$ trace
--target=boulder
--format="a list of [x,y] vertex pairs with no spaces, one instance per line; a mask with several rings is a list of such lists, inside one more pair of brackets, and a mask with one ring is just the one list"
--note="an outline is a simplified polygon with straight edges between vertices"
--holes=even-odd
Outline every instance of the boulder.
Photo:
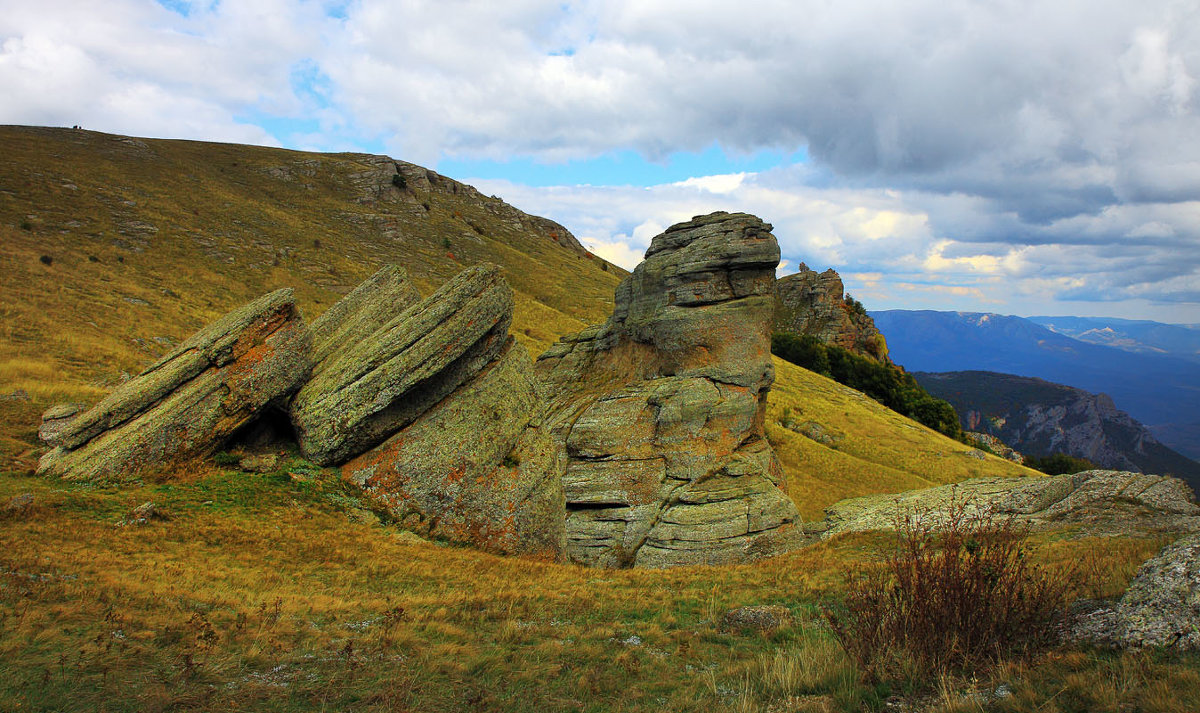
[[857,302],[849,303],[845,299],[843,283],[838,273],[831,269],[818,273],[801,263],[797,273],[780,278],[775,286],[774,331],[814,337],[823,343],[838,346],[863,356],[885,362],[890,362],[885,339],[875,325],[873,320]]
[[296,390],[309,375],[311,338],[288,288],[268,294],[228,314],[193,335],[172,352],[134,378],[120,386],[94,407],[72,418],[49,436],[56,448],[41,458],[38,472],[76,480],[129,475],[149,469],[164,467],[215,451],[233,433],[258,415],[270,402]]
[[539,358],[537,368],[551,395],[545,422],[562,450],[567,518],[567,552],[576,563],[604,566],[665,566],[740,562],[784,552],[799,541],[799,513],[781,487],[782,471],[762,431],[767,396],[774,374],[769,348],[774,277],[780,250],[769,225],[747,214],[716,213],[673,226],[653,240],[645,259],[617,289],[614,313],[606,323],[562,339]]
[[[340,464],[374,447],[409,424],[490,364],[506,345],[512,310],[512,293],[495,265],[480,265],[461,272],[430,297],[403,310],[371,333],[353,328],[357,341],[341,343],[335,351],[330,351],[291,402],[290,414],[301,449],[306,458],[322,465]],[[378,318],[380,311],[372,307],[346,307],[345,312]],[[375,302],[360,294],[354,298],[365,306]]]
[[791,612],[785,607],[777,605],[755,605],[740,607],[726,611],[721,617],[718,628],[721,632],[734,633],[745,630],[755,630],[766,633],[772,632],[792,622]]
[[1180,539],[1164,548],[1158,555],[1142,565],[1123,597],[1113,606],[1090,606],[1086,612],[1077,612],[1069,633],[1070,638],[1113,647],[1163,647],[1181,650],[1200,650],[1200,536],[1195,534]]
[[520,554],[552,559],[561,558],[565,543],[564,507],[561,475],[554,443],[548,431],[539,428],[542,399],[527,351],[509,338],[501,354],[482,371],[387,440],[342,466],[344,477],[362,487],[368,495],[407,528],[425,536],[467,544],[496,554]]

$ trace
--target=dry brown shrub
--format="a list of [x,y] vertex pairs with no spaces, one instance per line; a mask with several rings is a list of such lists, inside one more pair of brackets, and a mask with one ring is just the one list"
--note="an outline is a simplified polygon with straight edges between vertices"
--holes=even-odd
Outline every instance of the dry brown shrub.
[[964,504],[955,502],[944,517],[918,511],[899,518],[896,544],[883,563],[848,583],[845,607],[827,609],[826,618],[843,647],[865,673],[875,678],[899,677],[928,680],[931,676],[984,670],[1001,660],[1026,656],[1049,643],[1075,585],[1076,573],[1070,569],[1046,568],[1031,562],[1027,528],[1011,518],[970,511]]

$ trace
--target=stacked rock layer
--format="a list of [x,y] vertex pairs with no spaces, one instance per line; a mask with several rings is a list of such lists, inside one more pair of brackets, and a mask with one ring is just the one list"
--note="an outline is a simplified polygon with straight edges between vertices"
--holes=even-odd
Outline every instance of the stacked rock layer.
[[617,289],[614,313],[606,323],[561,340],[538,359],[538,372],[553,394],[546,417],[564,463],[568,557],[580,563],[604,566],[665,566],[737,562],[776,554],[794,546],[799,538],[797,509],[781,488],[781,470],[763,433],[766,396],[774,378],[769,348],[775,270],[780,252],[769,225],[750,215],[717,213],[673,226],[653,240],[645,259]]

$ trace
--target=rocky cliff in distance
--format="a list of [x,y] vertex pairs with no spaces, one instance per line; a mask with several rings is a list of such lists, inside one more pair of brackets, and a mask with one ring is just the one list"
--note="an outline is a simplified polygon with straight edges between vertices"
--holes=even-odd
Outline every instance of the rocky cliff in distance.
[[820,274],[801,263],[798,272],[777,280],[775,290],[774,331],[814,336],[824,344],[839,346],[855,353],[885,362],[889,361],[886,341],[860,303],[847,300],[842,281],[838,273],[831,268]]
[[782,471],[763,432],[767,393],[775,377],[769,349],[774,278],[780,250],[769,225],[747,214],[716,213],[673,226],[653,240],[645,259],[617,289],[614,313],[606,323],[565,338],[541,356],[536,364],[552,395],[546,418],[564,457],[568,556],[580,563],[605,566],[661,566],[735,563],[780,553],[798,544],[800,513],[781,487]]
[[1116,407],[1110,397],[1034,378],[979,371],[941,373],[913,373],[919,383],[932,394],[951,403],[959,414],[964,429],[994,435],[1010,446],[1028,455],[1043,456],[1058,452],[1085,459],[1105,468],[1177,476],[1200,492],[1200,465],[1159,443],[1147,428]]

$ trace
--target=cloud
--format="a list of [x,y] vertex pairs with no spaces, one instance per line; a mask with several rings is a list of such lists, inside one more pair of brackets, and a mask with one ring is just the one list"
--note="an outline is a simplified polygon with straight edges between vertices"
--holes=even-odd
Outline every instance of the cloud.
[[329,150],[369,147],[436,168],[439,160],[528,160],[550,164],[637,152],[649,162],[717,146],[730,154],[768,152],[807,157],[798,165],[753,173],[721,170],[665,185],[531,188],[485,181],[518,206],[559,219],[608,258],[627,266],[660,227],[717,209],[753,211],[776,223],[786,260],[882,276],[870,286],[884,299],[904,299],[897,284],[925,285],[932,277],[970,299],[1004,299],[1042,313],[1052,300],[1126,301],[1128,309],[1200,322],[1200,71],[1200,27],[1194,3],[1171,0],[1098,4],[1089,1],[861,0],[762,0],[739,12],[716,0],[516,0],[507,3],[368,0],[111,0],[0,1],[0,122],[83,125],[123,133],[282,144]]
[[82,124],[88,128],[128,134],[278,144],[278,140],[263,128],[237,119],[238,115],[257,110],[277,115],[296,114],[308,108],[290,84],[292,69],[320,48],[320,31],[327,18],[316,4],[283,0],[185,4],[187,14],[177,13],[155,3],[135,0],[114,0],[100,4],[78,0],[46,0],[35,3],[5,2],[0,17],[0,92],[6,99],[0,107],[0,121],[56,125]]

